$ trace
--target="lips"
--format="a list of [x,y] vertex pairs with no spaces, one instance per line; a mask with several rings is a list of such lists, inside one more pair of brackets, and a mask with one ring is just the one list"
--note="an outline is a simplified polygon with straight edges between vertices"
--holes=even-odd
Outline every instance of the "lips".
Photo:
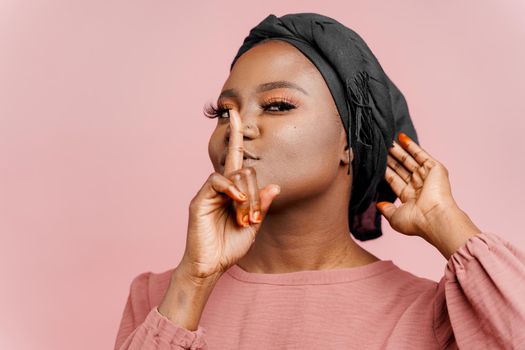
[[243,159],[249,158],[250,159],[260,159],[257,156],[247,150],[244,150],[244,155]]
[[[257,160],[260,159],[259,157],[255,155],[251,152],[245,149],[244,151],[243,158],[244,160],[249,159]],[[224,165],[225,163],[225,162],[227,150],[222,154],[221,159],[221,163],[219,164]]]

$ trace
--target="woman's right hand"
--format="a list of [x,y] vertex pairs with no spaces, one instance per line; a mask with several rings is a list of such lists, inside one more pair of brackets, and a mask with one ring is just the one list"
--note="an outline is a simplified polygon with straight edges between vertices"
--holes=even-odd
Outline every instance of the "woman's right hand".
[[[223,175],[217,172],[212,173],[191,202],[189,208],[189,217],[186,248],[180,265],[190,278],[198,280],[215,279],[247,253],[254,241],[261,224],[273,200],[280,193],[280,186],[273,184],[268,185],[262,189],[258,189],[255,167],[242,167],[243,161],[243,131],[241,118],[235,110],[230,109],[230,137]],[[257,218],[256,210],[261,214]],[[248,221],[243,223],[243,217]]]

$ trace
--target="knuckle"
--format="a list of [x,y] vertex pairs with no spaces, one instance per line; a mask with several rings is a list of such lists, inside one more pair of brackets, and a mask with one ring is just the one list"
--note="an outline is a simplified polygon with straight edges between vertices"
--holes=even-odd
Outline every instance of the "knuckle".
[[245,167],[247,168],[243,168],[243,171],[245,175],[250,176],[255,174],[255,169],[252,167]]
[[426,158],[428,159],[425,159],[424,164],[426,167],[430,169],[431,168],[438,165],[442,165],[441,164],[437,162],[430,158]]
[[216,172],[214,172],[210,174],[208,178],[208,181],[212,182],[216,182],[223,176]]
[[240,181],[242,177],[242,175],[238,172],[236,173],[234,173],[231,177],[232,181]]
[[195,197],[189,202],[189,206],[188,207],[190,211],[194,211],[197,207],[198,206],[197,197]]

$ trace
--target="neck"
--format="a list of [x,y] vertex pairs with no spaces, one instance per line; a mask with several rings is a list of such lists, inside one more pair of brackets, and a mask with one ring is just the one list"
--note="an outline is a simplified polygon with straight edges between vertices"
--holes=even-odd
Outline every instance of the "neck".
[[[344,198],[345,194],[338,190],[338,186],[332,186],[329,190],[319,195],[275,211],[270,211],[263,222],[252,246],[248,253],[236,263],[245,271],[259,273],[282,273],[309,270],[318,270],[356,267],[380,260],[357,244],[353,239],[349,231],[348,221],[348,200]],[[339,205],[346,202],[347,205]]]

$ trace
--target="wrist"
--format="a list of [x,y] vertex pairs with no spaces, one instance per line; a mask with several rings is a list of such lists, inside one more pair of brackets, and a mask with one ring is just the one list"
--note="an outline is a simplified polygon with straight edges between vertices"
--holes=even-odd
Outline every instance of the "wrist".
[[456,205],[452,205],[436,210],[429,220],[430,226],[425,238],[429,243],[436,247],[447,260],[471,237],[482,232],[472,221],[468,215]]
[[175,269],[171,277],[171,283],[174,283],[175,279],[178,283],[182,283],[190,288],[201,289],[206,289],[209,287],[213,287],[220,277],[221,277],[222,273],[218,272],[208,275],[199,275],[193,274],[191,268],[183,260]]
[[174,272],[178,278],[183,280],[198,287],[206,286],[215,283],[221,276],[223,272],[216,268],[206,267],[208,268],[203,268],[204,264],[194,263],[192,259],[185,254],[184,254],[179,264],[176,268]]
[[203,310],[212,291],[218,279],[218,276],[202,279],[194,277],[188,274],[184,266],[180,265],[173,271],[168,288],[158,308],[159,313],[169,319],[174,323],[191,331],[197,330]]

